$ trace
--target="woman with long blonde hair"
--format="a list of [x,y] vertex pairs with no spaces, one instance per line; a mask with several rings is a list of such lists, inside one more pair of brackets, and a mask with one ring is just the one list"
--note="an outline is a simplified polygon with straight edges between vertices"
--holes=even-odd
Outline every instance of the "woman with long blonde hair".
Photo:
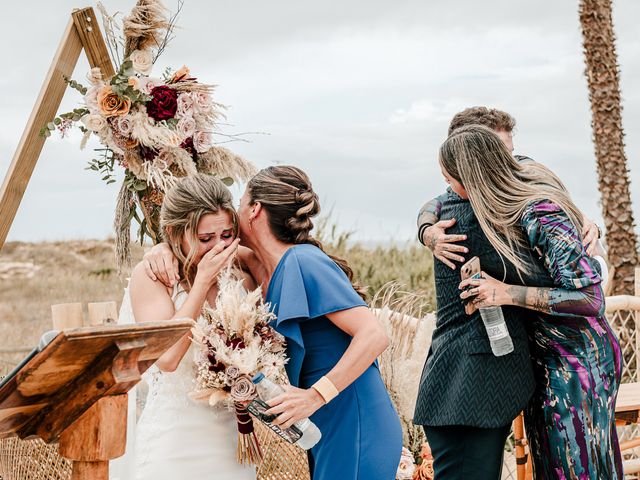
[[[518,306],[539,312],[535,320],[527,325],[536,384],[535,392],[525,412],[525,418],[536,478],[553,479],[621,479],[623,475],[614,418],[615,402],[621,375],[621,354],[619,344],[604,315],[604,296],[597,262],[587,255],[581,239],[582,216],[554,174],[540,164],[521,165],[513,157],[496,134],[486,127],[472,125],[455,130],[442,145],[439,154],[440,166],[447,181],[458,195],[469,200],[483,232],[497,251],[526,277],[529,286],[508,285],[483,273],[482,278],[463,281],[461,298],[481,308],[505,305]],[[556,287],[552,288],[537,287],[531,280],[532,261],[544,267]]]
[[[237,438],[236,415],[222,406],[214,407],[194,401],[189,396],[195,387],[196,369],[194,361],[195,348],[190,333],[186,335],[163,354],[144,376],[150,386],[145,406],[137,425],[134,459],[134,474],[131,478],[138,480],[156,480],[210,478],[233,480],[255,480],[255,468],[241,466],[236,460]],[[126,302],[130,295],[131,313],[137,323],[184,317],[198,319],[206,301],[215,306],[218,289],[218,273],[233,262],[239,244],[237,218],[232,202],[232,195],[225,185],[213,176],[200,173],[176,180],[175,185],[166,192],[161,209],[160,221],[163,237],[175,256],[181,280],[170,287],[154,281],[145,273],[144,262],[139,263],[133,270]],[[244,279],[246,288],[255,288],[251,276]]]

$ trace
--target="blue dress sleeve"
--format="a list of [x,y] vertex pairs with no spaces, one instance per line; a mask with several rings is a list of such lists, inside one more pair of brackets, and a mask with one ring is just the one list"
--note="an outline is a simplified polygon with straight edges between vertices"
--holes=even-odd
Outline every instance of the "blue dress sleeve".
[[551,202],[542,201],[530,205],[523,214],[522,224],[531,247],[541,258],[558,288],[551,289],[549,296],[549,307],[551,315],[572,316],[601,316],[604,312],[605,304],[601,285],[600,268],[596,261],[587,254],[577,230],[566,213],[557,205]]
[[300,321],[316,318],[331,313],[352,308],[358,306],[367,306],[362,298],[357,294],[347,276],[333,260],[315,246],[298,246],[287,256],[282,274],[281,287],[277,309],[277,324],[294,319]]
[[358,295],[344,272],[325,254],[319,249],[311,245],[298,245],[289,250],[274,273],[267,295],[267,299],[276,318],[274,328],[287,339],[287,350],[289,361],[285,367],[292,385],[297,386],[305,353],[305,347],[300,324],[335,312],[366,305],[362,298]]

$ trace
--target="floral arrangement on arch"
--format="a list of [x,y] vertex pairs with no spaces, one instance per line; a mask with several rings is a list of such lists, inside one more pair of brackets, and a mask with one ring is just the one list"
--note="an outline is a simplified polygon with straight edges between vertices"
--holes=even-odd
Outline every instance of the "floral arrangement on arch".
[[81,149],[91,136],[96,136],[102,145],[99,158],[91,160],[87,168],[98,172],[108,184],[116,182],[114,175],[116,167],[124,169],[124,180],[119,193],[115,218],[117,262],[118,268],[129,261],[130,224],[134,220],[138,221],[140,243],[147,236],[157,243],[160,239],[159,213],[164,193],[176,179],[199,171],[216,175],[228,184],[249,179],[255,172],[253,165],[215,142],[214,135],[223,135],[227,142],[230,136],[219,132],[218,123],[223,117],[224,106],[212,100],[213,86],[199,82],[185,66],[174,72],[167,68],[161,76],[151,76],[154,65],[172,37],[176,19],[183,3],[178,4],[178,12],[171,17],[159,0],[139,0],[129,16],[124,17],[121,25],[99,4],[107,42],[113,62],[119,66],[114,77],[104,78],[99,68],[93,68],[87,76],[88,86],[67,79],[69,85],[83,95],[83,105],[54,119],[41,130],[41,135],[48,136],[56,129],[63,135],[76,123],[84,134]]
[[235,277],[232,270],[227,270],[219,276],[219,289],[215,309],[205,305],[203,315],[192,329],[192,338],[197,347],[194,360],[196,367],[196,389],[189,395],[196,401],[206,402],[212,406],[223,404],[235,409],[239,430],[238,457],[239,463],[259,463],[260,453],[251,418],[243,403],[252,400],[257,396],[252,377],[260,371],[275,383],[284,384],[288,382],[284,367],[287,361],[285,353],[285,339],[268,325],[275,317],[263,300],[261,288],[246,293],[242,280]]

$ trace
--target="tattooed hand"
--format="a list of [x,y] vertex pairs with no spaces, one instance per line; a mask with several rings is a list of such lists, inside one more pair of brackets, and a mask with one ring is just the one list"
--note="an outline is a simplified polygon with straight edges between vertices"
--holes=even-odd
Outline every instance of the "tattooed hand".
[[454,243],[466,240],[466,235],[450,235],[446,234],[446,230],[454,225],[456,221],[454,218],[449,220],[442,220],[427,228],[423,234],[423,242],[432,252],[434,256],[450,268],[455,270],[457,266],[451,261],[464,262],[464,257],[453,252],[468,253],[468,248]]
[[470,278],[460,283],[459,289],[467,289],[460,294],[461,299],[470,299],[475,308],[481,308],[506,305],[512,305],[547,313],[551,312],[552,296],[553,289],[538,287],[532,287],[509,285],[499,281],[482,272],[481,275],[485,278],[477,279]]
[[484,272],[481,272],[481,279],[475,279],[471,278],[463,281],[459,284],[459,289],[464,289],[460,296],[461,300],[470,299],[475,308],[481,308],[504,305],[510,303],[509,299],[508,290],[510,286],[493,278]]

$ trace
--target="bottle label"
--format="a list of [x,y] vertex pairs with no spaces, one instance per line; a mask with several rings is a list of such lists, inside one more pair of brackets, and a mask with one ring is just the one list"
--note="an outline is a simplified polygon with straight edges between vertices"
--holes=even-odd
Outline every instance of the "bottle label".
[[258,398],[256,398],[247,405],[247,409],[250,413],[287,442],[294,444],[302,437],[303,433],[296,425],[294,425],[286,429],[282,429],[278,426],[271,423],[276,417],[276,415],[268,415],[263,413],[270,408],[268,404]]
[[490,326],[486,326],[486,330],[490,341],[500,340],[510,335],[507,328],[506,323],[501,323],[496,325]]

